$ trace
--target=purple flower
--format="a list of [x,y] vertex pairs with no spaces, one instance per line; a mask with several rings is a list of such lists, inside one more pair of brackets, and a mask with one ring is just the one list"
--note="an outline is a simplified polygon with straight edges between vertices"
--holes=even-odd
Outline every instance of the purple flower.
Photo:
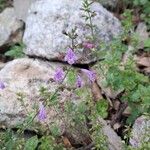
[[92,83],[93,82],[96,80],[96,73],[92,71],[85,69],[81,69],[86,75]]
[[4,83],[0,81],[0,89],[4,89],[5,87]]
[[40,104],[39,109],[38,118],[40,121],[44,121],[45,120],[47,116],[46,117],[46,112],[45,108],[43,104]]
[[69,48],[66,55],[64,59],[66,61],[71,65],[74,64],[77,59],[76,55],[75,54],[71,48]]
[[82,87],[83,83],[82,79],[78,74],[76,82],[76,86],[79,88]]
[[84,48],[91,49],[95,47],[96,46],[92,43],[88,42],[84,42],[83,45]]
[[65,74],[62,68],[57,68],[55,74],[54,75],[54,79],[57,83],[58,82],[62,81],[65,75]]

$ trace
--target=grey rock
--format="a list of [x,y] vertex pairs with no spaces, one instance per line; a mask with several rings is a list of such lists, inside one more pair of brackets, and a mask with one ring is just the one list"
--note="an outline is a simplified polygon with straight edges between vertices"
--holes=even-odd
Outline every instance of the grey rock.
[[114,131],[107,123],[106,121],[101,118],[98,118],[98,122],[102,125],[102,128],[103,132],[106,137],[108,141],[108,145],[110,146],[108,146],[109,150],[123,150],[123,143],[121,139]]
[[143,22],[142,22],[138,24],[136,31],[136,33],[138,37],[139,42],[138,47],[140,49],[144,48],[144,41],[146,41],[149,37],[149,33],[148,33],[146,24]]
[[[47,88],[49,92],[53,93],[57,89],[59,85],[54,82],[53,78],[56,68],[61,67],[67,67],[61,64],[55,63],[50,63],[37,60],[34,60],[26,58],[18,59],[8,63],[0,72],[0,80],[5,83],[6,88],[0,91],[0,125],[8,127],[16,127],[17,124],[23,123],[23,122],[27,116],[28,112],[35,113],[36,108],[43,99],[41,97],[39,91],[40,87],[43,86]],[[70,120],[68,116],[63,112],[63,106],[64,102],[68,101],[68,100],[73,102],[74,106],[79,104],[91,96],[90,89],[86,88],[88,92],[82,92],[80,96],[75,94],[77,89],[75,88],[67,88],[68,84],[65,79],[64,85],[64,89],[58,92],[58,101],[61,107],[56,111],[55,107],[51,106],[46,108],[47,113],[47,117],[45,121],[40,123],[36,117],[34,121],[33,127],[27,127],[31,130],[36,130],[44,132],[47,128],[47,124],[52,125],[56,124],[60,128],[61,134],[68,132],[67,133],[74,139],[76,143],[82,143],[86,140],[89,135],[86,124],[81,124],[75,128],[69,125]],[[121,142],[120,138],[116,135],[114,131],[108,126],[104,120],[100,118],[98,121],[102,124],[103,132],[107,136],[109,147],[113,145],[119,146],[116,150],[120,150],[120,146]],[[16,93],[21,92],[25,96],[24,101],[25,108],[18,99]]]
[[[27,116],[28,112],[35,114],[36,110],[33,108],[38,108],[39,104],[43,102],[43,98],[40,95],[40,87],[46,87],[50,93],[53,94],[59,85],[53,80],[56,68],[61,67],[67,67],[60,64],[55,63],[51,63],[25,58],[21,59],[17,59],[7,64],[0,72],[0,81],[5,84],[6,88],[0,91],[0,125],[8,127],[15,127],[19,124],[23,122]],[[48,107],[46,108],[47,114],[47,118],[44,122],[40,122],[36,116],[33,127],[27,128],[30,130],[39,130],[41,133],[48,129],[46,124],[52,125],[57,124],[62,134],[67,130],[67,132],[70,131],[68,125],[69,119],[64,119],[67,117],[63,112],[63,106],[64,102],[71,101],[77,106],[81,101],[83,102],[86,98],[86,97],[90,95],[90,92],[85,93],[80,96],[76,95],[75,92],[76,88],[72,86],[71,88],[66,80],[63,85],[62,84],[63,89],[58,92],[58,100],[60,108],[56,111],[55,106]],[[74,138],[78,142],[82,142],[87,135],[86,131],[87,131],[86,125],[83,125],[83,131],[81,135],[76,129],[72,128],[73,133],[69,132]],[[24,96],[24,107],[18,99],[17,93],[22,93]],[[84,133],[84,137],[82,134]]]
[[20,41],[22,37],[23,32],[21,30],[23,26],[23,23],[21,21],[17,20],[16,16],[15,15],[14,8],[6,8],[0,15],[0,46],[2,46],[6,44],[9,44],[13,42],[13,43],[20,42]]
[[138,148],[143,144],[141,143],[150,142],[150,136],[149,138],[150,132],[150,118],[147,116],[142,116],[138,118],[137,118],[132,128],[131,134],[130,143],[134,148]]
[[33,2],[36,0],[23,0],[25,1],[21,0],[14,0],[13,3],[13,4],[17,18],[21,20],[25,21],[28,13],[28,11],[32,3]]
[[[78,36],[75,43],[81,44],[85,41],[87,41],[87,37],[90,36],[91,32],[89,28],[85,26],[85,22],[81,15],[85,14],[80,10],[82,6],[82,0],[62,0],[60,3],[60,0],[38,0],[33,3],[30,9],[26,22],[26,28],[23,40],[27,47],[25,51],[26,55],[34,56],[45,57],[49,59],[56,59],[63,60],[62,56],[65,55],[66,50],[71,44],[71,40],[67,36],[63,34],[64,31],[69,32],[74,28],[77,27],[77,32]],[[114,37],[118,35],[121,31],[121,25],[118,19],[116,18],[109,12],[98,3],[94,2],[91,8],[97,15],[93,18],[93,22],[96,26],[96,30],[95,34],[97,38],[97,43],[98,45],[101,41],[108,42]],[[91,58],[92,57],[86,58],[90,54],[82,48],[77,48],[76,52],[81,62],[92,61]]]

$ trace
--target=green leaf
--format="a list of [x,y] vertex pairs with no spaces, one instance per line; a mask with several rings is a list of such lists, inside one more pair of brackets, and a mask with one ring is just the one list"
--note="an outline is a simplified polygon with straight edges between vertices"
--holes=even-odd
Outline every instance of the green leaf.
[[35,150],[38,144],[38,140],[37,136],[33,136],[35,137],[32,137],[29,139],[27,141],[25,145],[25,146],[24,150]]
[[75,70],[71,69],[73,70],[70,70],[67,76],[67,79],[69,80],[67,80],[69,84],[74,85],[76,81],[76,74]]
[[84,103],[86,102],[81,102],[79,106],[78,107],[78,112],[82,114],[84,114],[86,112],[87,108],[86,104]]
[[51,136],[44,136],[40,139],[40,143],[41,143],[39,147],[39,150],[54,150],[54,145],[53,147],[54,142],[55,142],[53,137]]
[[148,107],[150,107],[150,97],[144,97],[143,100],[144,104]]
[[104,99],[101,100],[96,103],[96,108],[97,112],[102,118],[106,118],[108,114],[107,109],[108,111],[108,104],[106,100]]
[[133,3],[133,4],[137,6],[137,5],[141,4],[139,2],[139,0],[134,0]]
[[141,4],[141,5],[145,5],[148,1],[149,0],[140,0]]
[[8,129],[5,134],[3,138],[4,138],[4,144],[7,150],[12,150],[14,148],[15,144],[15,140],[13,135],[13,131],[10,129]]
[[58,104],[58,93],[54,93],[56,92],[52,93],[52,94],[49,99],[49,103],[48,104],[53,106]]
[[[149,15],[150,11],[150,7],[148,6],[144,8],[146,9],[143,10],[144,13]],[[149,6],[150,4],[150,3],[148,4]]]
[[134,92],[133,93],[131,96],[131,100],[134,102],[139,102],[141,97],[141,95],[139,91],[137,90],[138,91]]
[[65,109],[66,113],[70,114],[75,111],[75,105],[72,103],[74,102],[68,101],[65,103]]
[[80,97],[85,97],[89,96],[89,92],[86,87],[81,87],[83,88],[78,88],[75,90],[75,94]]
[[144,42],[144,47],[146,48],[145,51],[149,51],[150,53],[150,38],[148,39]]
[[21,42],[20,44],[12,46],[10,50],[5,53],[5,56],[8,56],[14,58],[20,58],[24,56],[23,50],[24,46]]
[[14,148],[15,142],[11,137],[10,139],[7,143],[6,141],[6,149],[8,150],[12,150]]
[[62,144],[60,144],[56,143],[55,138],[51,136],[44,136],[40,139],[40,143],[42,144],[39,145],[38,150],[65,150],[65,147],[64,149]]
[[60,130],[57,125],[52,125],[50,128],[51,132],[54,137],[56,137],[60,136]]
[[134,123],[134,122],[136,119],[141,113],[138,106],[136,104],[135,108],[134,106],[131,107],[132,111],[130,116],[128,118],[126,122],[128,123],[126,124],[130,124]]

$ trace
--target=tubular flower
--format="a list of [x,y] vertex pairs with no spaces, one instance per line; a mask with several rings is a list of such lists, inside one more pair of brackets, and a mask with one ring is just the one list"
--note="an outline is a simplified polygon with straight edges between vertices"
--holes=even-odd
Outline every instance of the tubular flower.
[[92,43],[88,42],[84,42],[83,45],[84,48],[91,49],[95,47],[96,46]]
[[43,104],[40,104],[39,109],[38,117],[39,121],[44,121],[45,120],[47,116],[46,117],[46,112],[45,108]]
[[61,82],[63,79],[65,75],[65,74],[62,68],[57,68],[55,73],[54,76],[54,80],[57,82]]
[[5,87],[5,84],[4,83],[0,81],[0,88],[2,91]]
[[77,57],[71,48],[69,48],[64,59],[66,61],[71,65],[74,64],[77,59]]
[[90,81],[90,82],[94,82],[96,79],[96,73],[93,71],[92,71],[85,69],[81,69],[86,75]]

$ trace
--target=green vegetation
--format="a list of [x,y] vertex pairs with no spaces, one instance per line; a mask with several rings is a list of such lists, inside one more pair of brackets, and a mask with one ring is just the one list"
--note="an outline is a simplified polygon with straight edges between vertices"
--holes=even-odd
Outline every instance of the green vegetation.
[[5,56],[9,56],[10,58],[14,58],[14,59],[23,57],[24,55],[23,51],[24,47],[25,47],[23,43],[20,43],[16,45],[12,45],[10,49],[10,50],[5,53]]
[[[126,149],[131,150],[135,150],[129,146],[128,141],[130,137],[130,133],[131,127],[138,116],[145,114],[149,115],[150,111],[150,78],[144,74],[139,72],[134,57],[138,52],[137,46],[139,42],[135,34],[134,29],[132,10],[127,10],[121,15],[125,18],[122,21],[123,31],[120,35],[110,43],[102,44],[102,43],[91,52],[91,54],[100,58],[104,58],[104,60],[99,62],[92,67],[97,71],[98,75],[103,77],[103,86],[108,87],[116,91],[121,91],[121,95],[116,98],[122,103],[127,103],[131,109],[131,113],[128,117],[124,118],[122,126],[127,129],[126,134],[122,133],[123,140],[126,140]],[[93,145],[92,149],[101,150],[108,150],[107,137],[103,133],[101,124],[98,121],[99,116],[105,119],[109,117],[109,109],[110,105],[108,101],[107,96],[95,102],[90,94],[87,87],[79,87],[72,90],[79,100],[81,98],[85,100],[77,104],[69,99],[67,99],[63,104],[63,111],[60,107],[59,98],[59,90],[63,90],[63,81],[67,80],[68,90],[73,85],[75,85],[76,79],[78,72],[68,67],[64,77],[61,81],[58,88],[54,92],[50,93],[47,88],[43,87],[40,88],[40,97],[43,101],[43,107],[53,107],[60,121],[66,124],[68,132],[81,135],[87,135]],[[11,129],[4,133],[0,134],[0,149],[5,150],[23,150],[63,150],[67,149],[64,140],[59,127],[56,122],[47,125],[47,129],[40,128],[41,132],[36,132],[39,136],[34,136],[28,139],[22,138],[24,130],[25,130],[29,127],[34,127],[34,120],[39,114],[38,106],[35,106],[34,111],[29,113],[28,116],[23,124],[19,126],[19,130],[15,134]],[[148,8],[150,5],[150,1],[146,0],[134,0],[132,1],[126,0],[125,3],[133,8],[139,8],[141,13],[141,17],[146,23],[150,29],[150,9]],[[92,3],[89,3],[88,0],[84,0],[82,11],[84,11],[86,24],[91,30],[91,37],[87,37],[93,44],[96,38],[94,32],[95,27],[92,22],[92,18],[95,16],[94,12],[90,11],[90,7]],[[23,54],[22,50],[24,46],[22,43],[18,45],[12,46],[11,50],[5,53],[5,55],[14,58],[22,57]],[[72,29],[72,33],[67,33],[72,42],[71,48],[75,49],[74,41],[77,37],[76,33],[76,29]],[[143,43],[145,47],[142,52],[148,54],[150,49],[150,38]],[[143,142],[142,145],[138,150],[148,150],[150,147],[150,143]],[[20,93],[18,93],[18,99],[21,103],[23,107],[26,107],[24,103],[24,96]],[[42,108],[42,112],[44,115],[44,111]],[[40,135],[44,132],[44,136]]]
[[1,12],[7,7],[11,6],[12,4],[12,0],[0,0],[0,12]]
[[0,0],[0,12],[4,9],[6,4],[6,0]]
[[130,8],[133,9],[137,9],[138,13],[140,14],[140,18],[144,21],[145,21],[146,25],[147,24],[149,31],[150,29],[150,6],[149,8],[150,4],[150,1],[148,0],[124,0],[124,1],[126,5],[130,5]]
[[[136,46],[138,42],[135,38],[135,34],[133,31],[133,27],[132,20],[131,11],[127,10],[123,15],[127,18],[122,22],[125,31],[119,38],[115,39],[114,40],[111,44],[106,46],[102,46],[103,51],[98,52],[98,55],[103,56],[104,56],[105,60],[96,65],[96,68],[98,68],[100,74],[105,76],[104,85],[104,86],[109,87],[110,87],[115,91],[123,91],[123,93],[120,99],[123,102],[128,102],[128,105],[132,108],[132,112],[127,121],[131,125],[139,115],[147,113],[148,115],[150,112],[150,103],[149,99],[150,95],[150,81],[148,77],[143,74],[138,72],[137,69],[136,64],[134,60],[134,56],[137,51],[137,47]],[[129,46],[123,43],[124,39],[129,39],[130,37],[130,41],[129,45],[133,48],[131,50],[127,47]],[[145,46],[149,47],[149,40],[145,42]],[[123,62],[122,58],[126,55],[127,59]],[[131,32],[130,34],[129,36],[129,32]]]

